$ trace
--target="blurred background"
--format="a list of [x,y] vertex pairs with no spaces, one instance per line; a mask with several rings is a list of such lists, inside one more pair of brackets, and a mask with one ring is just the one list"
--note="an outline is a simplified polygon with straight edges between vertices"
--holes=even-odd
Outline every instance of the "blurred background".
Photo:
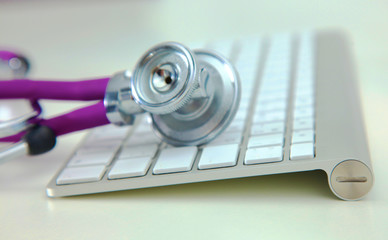
[[[377,76],[376,69],[388,63],[388,56],[382,54],[382,48],[387,48],[388,38],[387,1],[341,0],[328,0],[258,1],[240,0],[236,1],[226,0],[222,1],[202,0],[195,1],[137,0],[126,1],[122,0],[86,0],[52,1],[46,0],[14,1],[2,0],[0,4],[0,45],[19,49],[32,59],[33,69],[32,76],[56,77],[60,78],[85,77],[96,75],[108,75],[123,68],[131,68],[139,55],[152,44],[160,41],[171,40],[187,42],[199,40],[270,33],[306,29],[341,29],[349,33],[350,39],[354,42],[362,79],[367,78],[372,82]],[[374,61],[375,69],[363,69],[364,62]]]

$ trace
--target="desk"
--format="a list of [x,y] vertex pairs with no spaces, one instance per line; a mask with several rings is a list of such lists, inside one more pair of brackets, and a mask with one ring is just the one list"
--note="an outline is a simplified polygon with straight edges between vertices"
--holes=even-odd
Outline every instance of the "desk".
[[[287,1],[165,1],[153,0],[145,1],[95,0],[48,1],[44,0],[20,1],[0,1],[0,45],[18,48],[32,60],[31,78],[83,78],[110,74],[133,66],[138,56],[152,44],[165,40],[188,41],[246,35],[256,33],[271,33],[288,30],[338,28],[346,30],[352,39],[359,76],[361,82],[362,102],[375,176],[375,186],[363,201],[347,202],[336,199],[329,189],[325,174],[320,172],[300,173],[201,183],[55,199],[48,199],[45,194],[46,185],[65,160],[85,133],[78,133],[62,137],[54,151],[38,157],[22,158],[0,165],[0,239],[386,239],[388,235],[388,194],[386,189],[388,182],[386,154],[388,114],[387,110],[388,96],[388,27],[387,2],[381,1],[344,0],[310,1],[305,0]],[[44,105],[49,116],[80,105],[80,103],[61,103],[46,101]]]

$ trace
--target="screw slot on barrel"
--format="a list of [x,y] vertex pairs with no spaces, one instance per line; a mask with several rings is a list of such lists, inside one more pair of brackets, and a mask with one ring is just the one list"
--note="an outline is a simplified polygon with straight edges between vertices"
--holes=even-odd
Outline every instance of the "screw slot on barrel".
[[339,182],[354,182],[352,183],[358,182],[362,183],[367,182],[367,177],[361,176],[355,177],[339,176],[337,178],[336,176],[336,181]]

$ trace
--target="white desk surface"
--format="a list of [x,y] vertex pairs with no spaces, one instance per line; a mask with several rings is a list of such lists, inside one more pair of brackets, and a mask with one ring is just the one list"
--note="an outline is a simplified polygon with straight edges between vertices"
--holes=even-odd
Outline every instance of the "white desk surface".
[[[361,86],[363,106],[375,176],[375,186],[363,201],[347,202],[336,199],[329,189],[325,174],[321,172],[289,174],[183,185],[55,199],[48,199],[45,194],[46,185],[85,133],[80,133],[62,137],[54,151],[42,156],[31,158],[22,158],[0,165],[0,239],[388,239],[388,165],[387,156],[388,132],[387,128],[388,80],[388,5],[387,1],[339,0],[253,1],[156,1],[114,1],[90,0],[50,1],[46,0],[12,1],[2,0],[0,4],[0,46],[7,46],[19,49],[32,59],[31,78],[86,78],[91,76],[108,75],[122,69],[132,68],[138,56],[152,44],[166,40],[189,42],[194,40],[209,39],[310,28],[316,29],[337,28],[347,30],[352,40]],[[49,116],[79,105],[81,103],[59,103],[46,101],[44,105]]]

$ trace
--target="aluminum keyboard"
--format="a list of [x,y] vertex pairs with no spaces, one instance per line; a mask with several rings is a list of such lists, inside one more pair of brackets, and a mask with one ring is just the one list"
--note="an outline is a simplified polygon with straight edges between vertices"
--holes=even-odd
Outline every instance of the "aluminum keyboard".
[[236,40],[226,40],[218,42],[207,43],[203,46],[217,51],[230,58],[237,69],[241,79],[242,95],[239,109],[232,123],[218,138],[204,146],[172,147],[160,141],[152,131],[149,117],[144,117],[132,127],[116,127],[111,125],[93,129],[48,186],[47,195],[54,197],[122,190],[233,178],[288,172],[304,171],[324,168],[314,164],[322,164],[325,159],[316,159],[316,40],[313,32],[306,32],[298,35],[282,34],[267,38],[252,37]]

